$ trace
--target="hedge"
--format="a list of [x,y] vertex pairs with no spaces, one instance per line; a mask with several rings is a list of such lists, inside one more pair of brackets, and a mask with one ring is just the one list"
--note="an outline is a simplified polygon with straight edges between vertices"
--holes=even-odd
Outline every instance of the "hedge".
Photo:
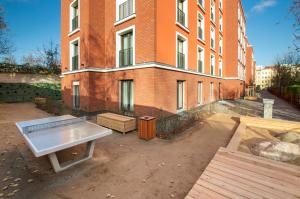
[[291,92],[296,95],[300,96],[300,85],[292,85],[294,86],[289,86],[288,89],[289,92]]
[[0,101],[5,102],[20,102],[31,101],[36,97],[44,97],[49,98],[55,100],[60,100],[61,98],[61,86],[60,84],[38,83],[34,84],[18,83],[0,83]]
[[60,74],[61,72],[60,68],[58,68],[54,70],[47,67],[39,66],[31,66],[27,64],[23,65],[15,65],[4,63],[0,63],[0,73],[19,73],[36,74]]

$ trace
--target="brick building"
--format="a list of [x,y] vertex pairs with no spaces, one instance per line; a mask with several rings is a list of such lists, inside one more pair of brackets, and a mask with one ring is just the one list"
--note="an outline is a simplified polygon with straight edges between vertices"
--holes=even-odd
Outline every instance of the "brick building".
[[133,112],[138,115],[148,114],[157,115],[162,113],[173,114],[222,99],[232,99],[239,98],[244,94],[246,75],[246,54],[248,44],[246,36],[246,22],[241,0],[172,0],[62,0],[62,88],[64,104],[74,108],[90,112],[103,110],[129,112]]

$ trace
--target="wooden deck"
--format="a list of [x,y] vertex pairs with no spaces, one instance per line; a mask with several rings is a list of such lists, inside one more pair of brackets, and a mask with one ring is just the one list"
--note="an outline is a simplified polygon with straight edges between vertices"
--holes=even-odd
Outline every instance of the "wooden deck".
[[186,199],[203,198],[207,199],[212,198],[212,199],[225,198],[249,198],[253,199],[260,198],[285,199],[296,198],[300,198],[300,167],[295,166],[275,161],[244,153],[235,151],[228,149],[220,148],[213,159],[189,193],[186,197]]

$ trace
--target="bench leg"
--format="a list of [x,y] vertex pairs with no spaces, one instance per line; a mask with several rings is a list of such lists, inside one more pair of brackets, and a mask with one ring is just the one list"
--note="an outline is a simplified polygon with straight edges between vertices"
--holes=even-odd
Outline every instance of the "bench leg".
[[84,161],[91,159],[93,157],[93,153],[95,145],[95,141],[91,141],[87,143],[87,150],[84,156],[78,158],[74,160],[73,160],[60,164],[57,157],[56,153],[52,153],[48,155],[50,161],[53,168],[56,173],[63,171]]

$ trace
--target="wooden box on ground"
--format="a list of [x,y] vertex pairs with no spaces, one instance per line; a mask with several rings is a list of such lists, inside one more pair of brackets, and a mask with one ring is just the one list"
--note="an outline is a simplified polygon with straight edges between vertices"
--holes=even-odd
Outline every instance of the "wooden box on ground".
[[97,115],[97,124],[114,130],[121,132],[124,134],[128,132],[132,131],[136,129],[136,119],[134,118],[121,115],[119,115],[111,113],[103,113],[105,114],[101,114]]
[[156,135],[156,118],[147,116],[139,118],[138,127],[138,132],[139,138],[146,140],[148,140],[153,139]]

